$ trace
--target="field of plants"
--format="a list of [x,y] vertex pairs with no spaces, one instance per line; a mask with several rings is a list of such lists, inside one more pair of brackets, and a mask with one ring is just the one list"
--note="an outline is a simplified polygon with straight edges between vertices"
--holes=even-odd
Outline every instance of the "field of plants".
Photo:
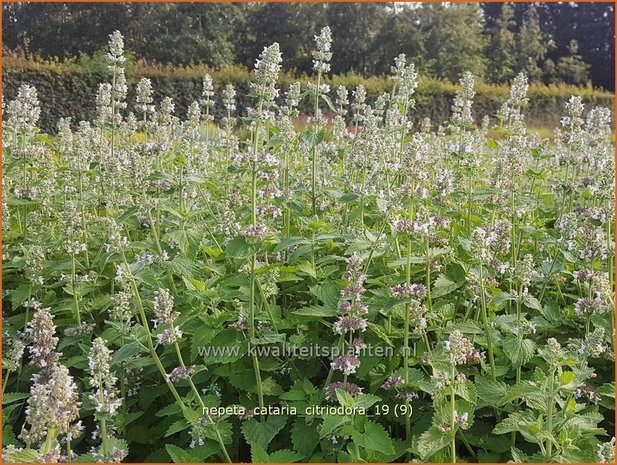
[[[560,126],[550,142],[529,131],[524,120],[528,79],[519,74],[497,115],[474,114],[474,76],[462,75],[449,122],[414,119],[415,67],[401,55],[393,62],[390,91],[370,102],[363,86],[330,88],[323,80],[330,70],[330,29],[315,36],[313,80],[280,93],[276,86],[282,57],[277,43],[266,48],[256,61],[251,89],[254,105],[244,115],[236,112],[236,90],[204,76],[202,98],[178,115],[170,98],[154,101],[151,81],[142,78],[133,101],[128,101],[123,38],[118,31],[109,36],[109,81],[101,84],[96,97],[98,116],[94,121],[60,120],[57,134],[45,134],[36,129],[41,110],[35,88],[22,85],[16,99],[4,103],[2,204],[3,262],[2,368],[3,462],[614,462],[614,154],[612,110],[587,107],[574,95],[564,107]],[[218,121],[212,115],[219,94],[227,115]],[[310,102],[311,113],[299,114],[300,103]]]

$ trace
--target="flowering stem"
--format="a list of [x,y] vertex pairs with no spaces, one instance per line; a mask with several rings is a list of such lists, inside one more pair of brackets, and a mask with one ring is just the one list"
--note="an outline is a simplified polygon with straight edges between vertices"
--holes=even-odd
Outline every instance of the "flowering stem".
[[124,250],[121,251],[123,258],[125,267],[130,280],[133,293],[135,297],[141,320],[143,326],[147,336],[146,339],[148,349],[157,367],[166,381],[167,385],[175,399],[181,407],[183,412],[186,410],[186,406],[179,395],[175,387],[168,378],[166,371],[157,354],[152,343],[152,337],[143,305],[135,279],[129,267]]
[[[180,406],[184,416],[188,419],[187,412],[187,408],[172,382],[169,378],[165,369],[156,352],[152,343],[152,337],[143,305],[135,279],[129,267],[124,250],[121,250],[122,255],[126,269],[127,269],[133,292],[136,300],[142,323],[147,335],[146,340],[149,351],[157,367],[165,380],[168,387],[177,402]],[[214,429],[217,439],[227,462],[232,463],[230,459],[223,441],[218,430],[215,425]],[[196,389],[191,379],[191,388]],[[199,401],[201,401],[200,395],[197,395]]]
[[455,440],[456,436],[455,432],[456,424],[456,414],[455,391],[455,367],[454,362],[451,361],[451,371],[450,375],[451,389],[450,401],[451,419],[451,429],[450,434],[452,435],[451,444],[451,462],[456,464],[456,442]]
[[321,78],[321,71],[318,71],[317,78],[317,84],[314,103],[314,116],[315,124],[314,122],[313,146],[311,151],[312,165],[311,185],[312,193],[312,212],[314,216],[316,213],[316,182],[317,160],[317,135],[319,112],[319,102]]
[[[554,397],[555,393],[554,390],[554,386],[555,370],[553,369],[550,374],[549,379],[549,394],[547,410],[547,431],[550,437],[552,435],[553,425],[553,419]],[[546,441],[546,451],[545,458],[549,462],[552,454],[552,440],[549,436]]]
[[[158,231],[157,233],[158,221],[155,225],[152,215],[148,209],[148,218],[151,226],[151,230],[153,234],[154,241],[157,248],[158,253],[162,255],[163,251],[160,243],[159,236]],[[170,287],[174,294],[177,294],[177,289],[172,275],[169,269],[167,271],[167,275]]]
[[492,342],[488,320],[486,300],[484,284],[483,269],[482,265],[480,265],[480,278],[481,300],[481,305],[483,325],[484,325],[487,339],[487,344],[489,361],[493,380],[496,380],[495,365]]
[[[79,301],[77,296],[76,287],[76,264],[75,255],[74,251],[71,252],[72,274],[71,281],[73,302],[74,304],[77,325],[81,325],[81,318],[80,314]],[[70,247],[74,247],[73,243]]]
[[[110,157],[111,163],[116,163],[115,152],[115,98],[116,76],[116,71],[114,71],[112,75],[111,99],[111,136],[110,153]],[[111,198],[114,199],[114,176],[111,176],[110,180],[111,188]]]
[[2,387],[2,395],[4,396],[5,391],[7,386],[10,373],[11,372],[7,370],[4,376]]
[[[20,149],[23,156],[23,163],[22,161],[23,169],[23,188],[26,189],[28,184],[27,179],[27,164],[26,157],[25,142],[23,134],[20,140]],[[21,229],[24,237],[28,236],[27,235],[27,212],[28,206],[24,204],[23,209],[23,226]]]
[[[609,325],[610,323],[609,332],[609,338],[611,342],[611,347],[614,354],[615,348],[615,315],[613,311],[609,312]],[[615,256],[611,257],[610,253],[607,262],[608,269],[609,289],[615,289],[614,276],[614,266]],[[611,250],[612,243],[611,236],[611,220],[606,220],[607,228],[606,238],[607,242],[607,250]],[[610,306],[613,308],[613,305]]]
[[101,453],[102,451],[103,456],[108,456],[110,452],[109,447],[107,431],[106,420],[105,418],[101,418],[100,421],[100,429],[102,444]]
[[426,281],[426,285],[427,295],[426,297],[427,307],[430,315],[432,313],[432,309],[431,286],[431,259],[429,239],[427,234],[426,239],[426,254],[427,260]]
[[[217,441],[225,458],[226,462],[231,463],[232,461],[229,455],[225,445],[219,432],[216,426],[214,430],[217,437]],[[191,377],[189,377],[188,380],[190,386],[202,409],[202,413],[206,411],[206,407]],[[180,365],[184,368],[186,367],[182,356],[179,347],[177,340],[174,344],[176,352]],[[208,421],[212,423],[212,419],[210,415],[206,414]]]
[[467,203],[468,203],[467,208],[467,220],[466,218],[467,226],[467,232],[468,238],[471,234],[471,221],[472,199],[472,183],[473,179],[472,174],[470,171],[468,178],[468,193],[467,191],[468,196]]
[[[251,265],[250,269],[251,277],[249,311],[249,333],[251,342],[255,337],[255,290],[256,284],[255,267],[256,257],[254,253],[251,258]],[[260,372],[259,361],[255,352],[252,357],[256,381],[256,386],[258,397],[259,407],[264,408],[264,403],[261,377]]]
[[[410,320],[411,304],[408,302],[406,306],[404,326],[404,379],[406,386],[409,381],[409,346]],[[406,275],[406,281],[407,285],[410,285],[411,279],[411,265],[412,247],[411,238],[408,236],[407,243],[407,252]],[[410,442],[411,436],[410,415],[405,415],[405,424],[406,440]],[[409,402],[406,398],[405,404],[409,407]]]
[[43,455],[50,453],[56,440],[58,432],[56,427],[52,427],[48,429],[46,439],[40,450],[40,454]]

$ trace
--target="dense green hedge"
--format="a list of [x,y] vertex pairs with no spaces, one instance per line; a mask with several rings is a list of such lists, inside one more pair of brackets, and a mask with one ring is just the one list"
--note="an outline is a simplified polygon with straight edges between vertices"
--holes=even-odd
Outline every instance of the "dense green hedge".
[[[99,83],[105,81],[104,69],[86,70],[74,63],[44,62],[22,59],[12,59],[8,57],[4,59],[3,80],[4,99],[12,100],[21,84],[30,84],[37,88],[42,104],[41,127],[44,131],[54,132],[59,117],[71,116],[74,121],[93,118],[95,113],[95,96]],[[246,106],[252,103],[248,93],[248,84],[251,79],[251,72],[245,68],[233,67],[213,71],[202,67],[171,68],[142,65],[133,65],[127,71],[129,82],[133,84],[141,77],[149,77],[153,82],[156,102],[165,96],[171,96],[176,104],[176,114],[183,118],[190,103],[200,97],[202,76],[207,72],[212,75],[217,90],[232,82],[237,89],[239,113],[244,114]],[[529,92],[530,103],[526,113],[530,124],[546,127],[557,126],[565,101],[573,94],[582,95],[587,104],[613,107],[615,95],[601,90],[566,86],[553,86],[531,85]],[[449,117],[450,109],[457,87],[453,83],[422,78],[416,94],[416,113],[418,121],[428,116],[434,123],[441,123]],[[478,84],[474,108],[476,116],[494,115],[507,96],[508,86]],[[350,89],[361,83],[365,85],[370,101],[391,87],[389,79],[380,77],[364,78],[354,75],[332,76],[329,82],[332,86],[345,85]],[[303,76],[299,78],[284,74],[281,78],[281,86],[284,90],[293,80],[308,81],[309,77]],[[129,91],[129,101],[134,102],[134,84]],[[221,112],[222,106],[218,101],[217,109]]]

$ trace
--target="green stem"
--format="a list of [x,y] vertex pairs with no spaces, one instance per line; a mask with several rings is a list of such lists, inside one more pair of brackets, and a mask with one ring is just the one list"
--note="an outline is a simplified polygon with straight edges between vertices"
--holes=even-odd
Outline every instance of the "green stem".
[[321,71],[318,71],[317,78],[317,84],[314,103],[314,133],[313,135],[314,139],[311,151],[312,166],[311,181],[311,186],[312,192],[311,196],[312,202],[312,211],[313,215],[316,215],[316,202],[317,198],[316,189],[317,155],[317,132],[319,120],[319,99],[320,93]]
[[495,363],[493,351],[492,339],[488,319],[488,313],[487,309],[485,291],[484,285],[483,268],[480,264],[480,279],[481,301],[482,319],[485,330],[487,340],[487,344],[488,354],[491,371],[492,380],[496,380]]
[[108,456],[110,452],[109,447],[108,436],[107,432],[106,419],[102,418],[100,420],[100,429],[102,444],[101,451],[103,456],[106,457]]
[[[547,410],[547,426],[548,434],[552,437],[553,425],[553,419],[554,397],[554,386],[555,370],[551,370],[549,381],[549,396]],[[550,461],[552,454],[552,446],[553,446],[551,437],[547,438],[546,451],[546,455],[545,457],[547,461]]]
[[10,373],[11,372],[7,370],[4,376],[2,387],[2,395],[4,396],[5,391],[7,386]]
[[450,434],[452,435],[451,444],[451,463],[456,463],[456,431],[455,433],[456,424],[455,411],[456,413],[455,392],[455,379],[456,375],[455,370],[455,366],[453,361],[451,361],[450,385],[451,385],[450,401],[451,419],[451,429]]
[[[74,250],[71,254],[72,270],[72,276],[71,280],[74,308],[76,317],[77,325],[81,325],[81,320],[79,304],[79,300],[77,296],[76,287],[76,263]],[[74,247],[74,244],[71,244],[71,247]]]

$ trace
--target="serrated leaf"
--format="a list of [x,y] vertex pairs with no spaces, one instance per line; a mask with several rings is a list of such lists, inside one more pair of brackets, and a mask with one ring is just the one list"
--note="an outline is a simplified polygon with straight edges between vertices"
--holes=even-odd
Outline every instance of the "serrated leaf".
[[441,432],[434,426],[433,426],[419,436],[417,443],[417,450],[421,460],[426,461],[437,452],[450,444],[451,438],[451,434],[445,434]]
[[373,405],[382,400],[381,397],[369,394],[363,394],[356,396],[353,400],[353,404],[355,408],[363,408],[368,410]]
[[2,405],[7,405],[22,399],[28,398],[30,394],[25,392],[12,392],[10,393],[5,393],[2,397]]
[[320,438],[323,438],[330,433],[347,422],[349,421],[349,417],[345,416],[337,415],[326,415],[321,426],[320,431]]
[[299,461],[303,459],[303,455],[291,450],[286,449],[282,449],[274,452],[270,454],[268,462],[271,463],[288,463],[295,462]]
[[234,258],[246,258],[250,256],[252,251],[251,245],[247,243],[246,239],[242,236],[238,236],[227,244],[225,251],[228,256]]
[[117,364],[121,362],[125,361],[141,353],[142,352],[142,348],[139,342],[135,341],[130,343],[123,346],[114,353],[112,357],[112,364]]
[[362,433],[356,430],[352,433],[352,437],[355,444],[365,449],[365,450],[376,451],[385,454],[393,454],[395,451],[392,440],[382,425],[369,420],[364,424],[364,432]]
[[296,315],[305,316],[315,317],[317,318],[332,317],[337,315],[336,309],[333,307],[329,308],[324,306],[314,306],[304,307],[295,311],[291,312]]
[[310,457],[312,454],[315,448],[319,443],[320,437],[315,425],[307,425],[305,420],[303,418],[299,418],[295,421],[291,431],[291,438],[294,449],[306,457]]
[[35,463],[40,462],[39,454],[36,450],[32,449],[24,449],[22,450],[17,450],[13,452],[8,453],[5,451],[3,451],[3,462],[8,463],[8,462],[21,463]]
[[531,398],[540,400],[545,397],[544,393],[541,389],[536,383],[529,381],[521,381],[519,384],[515,385],[507,391],[506,395],[499,401],[501,405],[512,401],[521,398]]
[[531,339],[519,339],[518,336],[504,340],[503,349],[506,355],[514,367],[519,367],[525,365],[534,355],[536,344]]
[[528,455],[519,449],[515,447],[512,447],[511,450],[512,458],[514,462],[519,463],[529,463],[530,461]]
[[491,304],[495,306],[499,306],[505,303],[506,302],[516,300],[515,296],[511,294],[506,292],[502,292],[502,293],[495,295],[491,300]]
[[257,444],[253,444],[251,447],[251,459],[252,463],[269,463],[269,456],[264,448]]
[[562,373],[559,377],[559,381],[563,384],[568,384],[572,382],[573,381],[575,377],[574,373],[570,371],[567,371]]
[[167,437],[172,435],[178,432],[182,431],[186,429],[190,426],[185,419],[180,419],[170,425],[166,432],[164,437]]
[[476,387],[471,381],[467,380],[465,382],[456,384],[455,393],[462,398],[475,405],[477,402],[477,396]]
[[523,304],[529,308],[540,311],[542,311],[542,306],[540,302],[539,302],[537,298],[531,295],[527,295],[523,300]]
[[287,421],[287,416],[270,416],[264,421],[259,421],[254,419],[244,423],[241,429],[244,436],[248,444],[253,445],[258,445],[266,449],[272,440],[284,427]]
[[435,281],[432,288],[431,293],[432,298],[438,298],[449,294],[463,285],[465,283],[461,282],[457,283],[452,281],[442,274],[440,274]]
[[500,401],[506,394],[508,388],[506,384],[500,381],[493,380],[487,377],[477,377],[476,378],[476,385],[478,398],[491,406],[500,406]]
[[167,452],[174,463],[193,463],[197,460],[190,453],[174,445],[170,444],[166,444],[165,447]]

